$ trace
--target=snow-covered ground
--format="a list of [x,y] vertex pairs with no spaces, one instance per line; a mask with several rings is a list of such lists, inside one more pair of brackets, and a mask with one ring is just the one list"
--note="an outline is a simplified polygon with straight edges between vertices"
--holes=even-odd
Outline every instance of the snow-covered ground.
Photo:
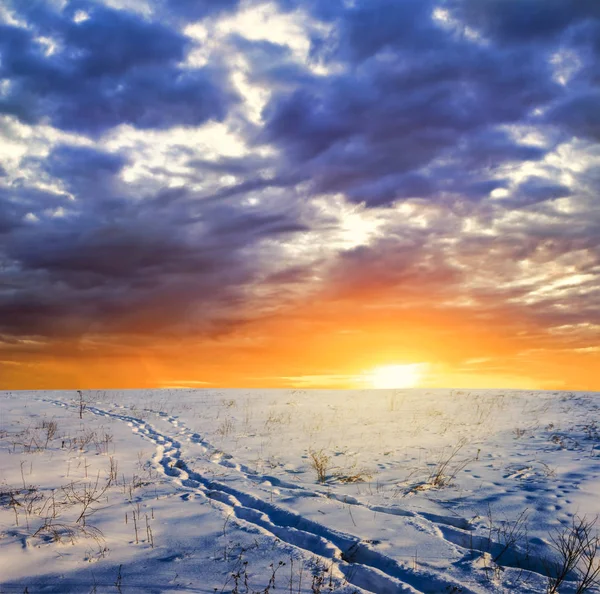
[[[0,397],[0,592],[169,592],[324,592],[427,593],[546,592],[559,556],[552,545],[582,521],[588,526],[600,511],[600,395],[591,393],[443,390],[318,391],[288,390],[149,390],[111,391],[1,392]],[[575,567],[557,591],[576,592],[580,571]]]

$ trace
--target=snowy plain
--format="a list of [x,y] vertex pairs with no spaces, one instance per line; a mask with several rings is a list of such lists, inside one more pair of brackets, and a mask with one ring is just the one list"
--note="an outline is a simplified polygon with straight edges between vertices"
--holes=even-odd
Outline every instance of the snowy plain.
[[[0,592],[100,593],[328,592],[421,593],[550,592],[549,577],[560,563],[555,544],[583,519],[593,535],[600,524],[592,525],[600,510],[600,393],[487,390],[348,390],[177,390],[0,392]],[[555,591],[576,593],[581,569],[575,566]]]

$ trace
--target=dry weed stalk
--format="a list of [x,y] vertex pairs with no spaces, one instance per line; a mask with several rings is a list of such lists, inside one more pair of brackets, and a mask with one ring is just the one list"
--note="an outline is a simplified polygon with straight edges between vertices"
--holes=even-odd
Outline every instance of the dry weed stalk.
[[327,475],[329,468],[330,458],[322,449],[316,450],[309,449],[310,462],[311,466],[317,474],[317,478],[318,482],[323,483],[327,480]]
[[548,579],[547,594],[557,594],[561,585],[571,576],[575,576],[576,586],[575,594],[583,594],[592,590],[600,585],[600,558],[598,558],[598,550],[600,546],[600,537],[595,528],[598,517],[591,520],[586,517],[574,516],[571,524],[562,530],[557,530],[550,538],[552,547],[557,554],[557,558],[545,563]]
[[72,482],[68,485],[62,488],[66,498],[69,503],[78,504],[82,506],[81,511],[76,521],[77,525],[81,522],[82,526],[86,526],[86,519],[98,510],[91,506],[98,502],[106,492],[110,486],[111,482],[110,480],[103,484],[100,483],[100,473],[98,472],[95,482],[90,482],[82,483]]

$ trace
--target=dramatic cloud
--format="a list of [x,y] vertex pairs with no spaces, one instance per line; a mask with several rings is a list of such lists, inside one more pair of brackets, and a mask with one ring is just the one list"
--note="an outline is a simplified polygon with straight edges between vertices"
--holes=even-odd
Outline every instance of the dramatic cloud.
[[190,21],[201,20],[209,16],[213,16],[220,13],[232,11],[239,7],[240,0],[166,0],[159,8],[163,10],[166,15],[169,16],[174,14],[182,18]]
[[600,315],[600,4],[594,0],[358,0],[354,2],[303,0],[115,0],[13,1],[0,6],[0,348],[16,362],[23,348],[47,354],[55,344],[110,340],[124,346],[148,338],[200,341],[239,334],[245,327],[274,329],[273,320],[307,320],[292,312],[314,305],[314,315],[328,317],[338,303],[356,311],[429,311],[481,320],[497,328],[504,321],[518,344],[527,337],[592,357]]
[[185,68],[180,65],[190,48],[190,40],[180,32],[130,13],[105,6],[99,3],[70,2],[60,12],[42,3],[19,3],[15,4],[17,17],[26,19],[26,26],[3,24],[0,30],[2,60],[0,74],[7,82],[7,89],[0,103],[0,111],[17,116],[22,122],[35,123],[47,119],[57,128],[96,135],[121,124],[131,124],[140,128],[167,128],[177,125],[198,125],[210,119],[223,119],[235,95],[228,88],[225,73],[213,67]]
[[591,19],[600,19],[600,6],[593,0],[580,0],[576,2],[564,2],[560,0],[546,0],[543,4],[543,10],[539,0],[475,0],[454,1],[458,14],[466,24],[481,30],[487,36],[500,43],[513,43],[552,42],[575,23]]

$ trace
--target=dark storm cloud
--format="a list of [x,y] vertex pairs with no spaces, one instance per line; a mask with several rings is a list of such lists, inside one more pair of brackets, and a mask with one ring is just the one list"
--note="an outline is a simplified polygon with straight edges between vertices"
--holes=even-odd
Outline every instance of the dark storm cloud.
[[66,181],[71,185],[75,183],[77,179],[82,178],[87,182],[92,182],[118,173],[126,163],[126,159],[118,154],[111,154],[88,147],[65,145],[58,145],[43,163],[44,168],[51,175]]
[[502,47],[518,47],[521,52],[525,45],[540,53],[573,50],[580,62],[571,82],[573,92],[567,92],[563,98],[553,106],[546,119],[557,125],[567,133],[580,137],[587,137],[597,142],[600,138],[598,115],[600,111],[600,99],[598,88],[600,81],[600,71],[598,67],[600,55],[600,4],[594,0],[578,0],[573,2],[528,0],[456,0],[452,5],[456,16]]
[[530,144],[520,143],[511,138],[505,130],[491,129],[486,129],[462,139],[452,156],[463,171],[478,171],[484,168],[490,168],[509,163],[535,162],[542,160],[551,149],[555,148],[553,144],[546,146],[539,146]]
[[596,88],[587,92],[568,97],[554,108],[548,116],[549,121],[560,126],[576,136],[589,139],[595,142],[600,142],[600,89]]
[[[595,275],[584,288],[546,298],[536,315],[550,323],[590,320],[598,298],[595,290],[600,222],[595,210],[580,214],[600,189],[595,167],[584,164],[566,176],[548,162],[561,143],[585,142],[590,159],[598,148],[600,4],[594,0],[568,2],[560,0],[393,0],[278,0],[277,6],[306,25],[311,44],[305,61],[291,45],[224,33],[213,49],[214,20],[241,7],[239,0],[155,0],[149,17],[94,2],[70,1],[59,11],[48,2],[14,2],[11,8],[27,25],[0,24],[0,77],[7,82],[0,95],[0,112],[29,125],[43,123],[96,140],[93,147],[53,140],[48,156],[37,146],[0,175],[0,334],[79,335],[88,332],[148,332],[166,328],[211,333],[244,320],[256,283],[266,278],[270,289],[309,282],[316,272],[281,248],[283,243],[300,238],[305,231],[329,232],[337,223],[326,207],[312,218],[306,214],[313,197],[334,193],[376,212],[405,200],[427,221],[424,227],[397,225],[390,210],[384,238],[347,250],[322,244],[319,263],[329,259],[331,273],[322,277],[336,290],[349,293],[367,286],[419,296],[470,295],[487,302],[512,299],[527,308],[528,287],[519,264],[527,260],[542,267],[572,256],[576,273]],[[247,144],[240,156],[215,155],[210,145],[157,147],[160,157],[144,162],[151,142],[170,144],[165,135],[124,141],[122,148],[107,151],[103,134],[124,123],[143,131],[188,125],[185,142],[208,120],[218,120]],[[239,61],[246,80],[269,92],[260,123],[248,117],[233,87],[231,71]],[[186,24],[207,18],[207,66],[183,67],[196,42],[183,33]],[[562,51],[573,52],[577,65],[561,85],[555,57]],[[560,211],[554,203],[564,197],[578,201],[578,209]],[[433,16],[436,8],[449,10],[450,20]],[[134,182],[126,182],[129,167],[135,168]],[[525,165],[536,173],[515,175]],[[466,218],[477,230],[463,231]],[[569,298],[573,306],[556,307]]]
[[[65,130],[97,134],[120,124],[130,124],[139,128],[168,128],[175,125],[198,125],[210,119],[222,120],[234,98],[227,81],[226,72],[213,67],[185,68],[179,65],[190,49],[190,40],[178,31],[128,12],[107,7],[99,3],[74,1],[67,4],[59,14],[43,2],[13,4],[17,11],[28,20],[29,28],[0,24],[0,76],[10,82],[9,90],[0,100],[0,111],[17,117],[26,123],[35,123],[46,117],[54,125]],[[37,36],[46,36],[57,46],[50,53]],[[85,10],[88,18],[77,23],[74,18],[78,10]]]
[[230,47],[243,54],[244,58],[250,65],[248,75],[253,82],[266,86],[272,90],[293,89],[312,84],[313,78],[304,65],[295,61],[293,53],[289,46],[262,40],[251,40],[237,34],[228,35],[227,42]]
[[[485,87],[478,92],[478,82],[474,80],[472,96],[463,96],[461,90],[449,82],[430,82],[407,89],[395,90],[365,74],[364,84],[354,89],[348,80],[332,80],[314,93],[299,91],[274,101],[267,112],[268,122],[265,132],[271,142],[275,142],[283,149],[291,167],[302,168],[314,182],[316,192],[344,192],[352,199],[376,206],[414,195],[415,183],[419,180],[418,196],[429,190],[431,197],[438,182],[434,173],[423,171],[437,159],[463,157],[463,162],[457,161],[455,172],[471,167],[498,166],[507,161],[540,160],[546,152],[543,147],[526,146],[505,137],[499,142],[499,133],[491,125],[514,121],[528,112],[530,102],[525,98],[522,106],[509,105]],[[446,179],[447,171],[439,171]],[[529,74],[535,77],[533,67]],[[382,188],[390,188],[382,194]]]
[[[448,169],[438,167],[436,160],[453,160],[456,172],[496,167],[508,161],[540,160],[551,147],[532,146],[517,142],[497,127],[529,121],[535,108],[547,106],[563,96],[564,90],[553,79],[548,56],[537,48],[499,48],[473,43],[434,23],[431,17],[432,4],[427,2],[364,2],[339,13],[335,31],[327,42],[328,50],[324,60],[345,61],[347,66],[343,72],[326,77],[315,76],[302,85],[276,91],[264,112],[265,124],[261,138],[277,145],[286,157],[286,168],[302,169],[313,182],[316,192],[343,192],[351,199],[372,206],[379,206],[408,197],[428,195],[433,198],[441,191],[456,191],[467,188],[465,182],[448,189]],[[476,181],[480,188],[497,184],[495,177]]]
[[9,202],[0,201],[0,236],[4,233],[11,230],[15,227],[20,223],[20,217],[15,215],[14,209],[7,203]]
[[600,4],[594,0],[576,0],[566,2],[562,0],[455,0],[450,4],[456,7],[456,14],[465,22],[481,31],[496,41],[510,43],[529,43],[541,41],[551,41],[575,23],[589,19],[600,19]]
[[223,157],[217,160],[211,160],[199,158],[192,158],[187,161],[187,166],[196,170],[200,173],[213,172],[237,176],[241,176],[253,174],[259,169],[269,167],[272,160],[261,157],[249,155],[242,158],[238,157]]
[[207,17],[217,15],[222,13],[235,11],[239,6],[241,0],[163,0],[159,6],[166,15],[175,15],[188,21],[192,21],[201,20]]
[[[24,189],[12,193],[14,202],[1,201],[0,221],[11,234],[3,252],[9,265],[0,294],[0,334],[72,336],[87,332],[129,331],[148,332],[185,323],[187,331],[214,332],[234,313],[243,317],[246,289],[263,273],[251,250],[263,240],[279,238],[307,230],[297,211],[287,208],[256,209],[222,201],[204,201],[183,189],[177,192],[159,192],[141,199],[125,195],[117,177],[127,161],[121,155],[77,146],[57,145],[47,158],[37,161],[39,167],[62,181],[76,196],[73,201],[63,196],[52,205],[66,208],[60,217],[48,212],[49,201],[27,199]],[[24,223],[18,216],[31,212],[38,220]],[[279,249],[275,245],[268,249],[275,258]]]
[[[42,212],[48,210],[53,210],[68,205],[70,198],[65,194],[41,190],[23,185],[19,180],[10,185],[6,186],[0,185],[0,248],[2,244],[2,234],[24,226],[28,224],[23,219],[29,213]],[[6,236],[3,241],[7,241],[11,238]],[[2,253],[0,250],[0,258]]]
[[564,185],[550,182],[545,178],[537,176],[533,176],[520,183],[513,193],[512,197],[507,202],[517,206],[525,207],[542,202],[570,196],[572,192],[570,188]]
[[385,49],[408,49],[411,53],[441,49],[446,43],[446,39],[439,35],[439,29],[435,27],[430,17],[435,2],[428,0],[406,0],[402,2],[391,0],[374,0],[370,2],[357,2],[352,8],[345,10],[340,20],[336,35],[338,39],[337,52],[342,56],[346,56],[353,61],[362,61]]

